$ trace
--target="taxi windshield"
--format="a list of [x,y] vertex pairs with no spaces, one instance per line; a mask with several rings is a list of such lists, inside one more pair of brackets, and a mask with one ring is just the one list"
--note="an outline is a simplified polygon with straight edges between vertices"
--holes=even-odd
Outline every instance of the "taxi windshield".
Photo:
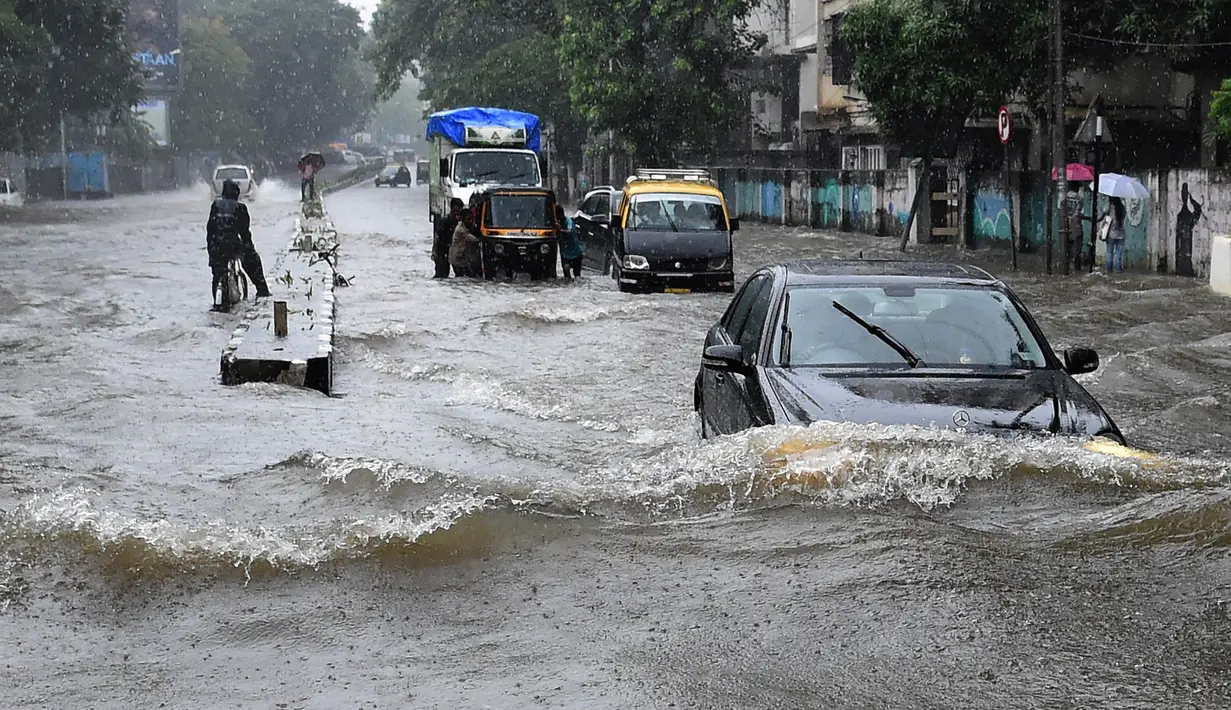
[[[1039,369],[1048,367],[1043,347],[1027,325],[1020,311],[1008,296],[995,290],[945,286],[930,287],[888,286],[884,287],[794,287],[788,292],[786,317],[775,336],[775,355],[791,366],[869,366],[902,365],[903,357],[882,337],[878,337],[858,321],[883,329],[883,333],[917,357],[923,367]],[[784,332],[789,334],[785,352],[782,346]]]
[[547,195],[503,195],[497,194],[491,196],[487,208],[484,212],[484,227],[500,229],[551,229],[555,227],[554,203]]
[[628,222],[630,230],[677,231],[728,231],[728,223],[719,196],[670,193],[648,193],[632,196]]

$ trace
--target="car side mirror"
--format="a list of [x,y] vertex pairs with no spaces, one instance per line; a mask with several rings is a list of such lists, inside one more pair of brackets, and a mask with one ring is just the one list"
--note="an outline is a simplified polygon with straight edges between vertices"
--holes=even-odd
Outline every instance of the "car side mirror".
[[1094,349],[1078,347],[1067,349],[1063,354],[1065,371],[1071,375],[1085,374],[1096,371],[1100,365],[1099,356]]
[[442,158],[439,160],[439,164],[440,174],[442,179],[447,177],[449,173],[448,168],[448,158]]
[[730,229],[732,232],[740,230],[740,222],[739,218],[731,218],[730,221]]
[[703,365],[710,369],[734,371],[739,372],[747,370],[748,366],[744,357],[743,348],[738,345],[714,345],[708,347],[704,350]]

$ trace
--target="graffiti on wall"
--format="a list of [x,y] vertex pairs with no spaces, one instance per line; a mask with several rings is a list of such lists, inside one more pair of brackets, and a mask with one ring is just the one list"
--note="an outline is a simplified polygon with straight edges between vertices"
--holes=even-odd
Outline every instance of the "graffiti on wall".
[[1001,185],[991,178],[979,181],[975,192],[972,225],[975,240],[1010,240],[1012,233],[1012,215],[1010,202]]
[[1176,217],[1175,228],[1176,273],[1183,276],[1195,276],[1195,271],[1193,261],[1193,241],[1194,229],[1203,216],[1203,204],[1193,197],[1190,192],[1188,183],[1184,182],[1181,186],[1180,197],[1180,209]]
[[827,179],[823,187],[816,188],[815,192],[814,201],[819,211],[818,226],[826,228],[836,229],[841,226],[842,200],[842,192],[841,187],[837,179],[832,177]]
[[851,227],[854,231],[865,233],[878,233],[877,209],[872,185],[854,183],[847,186],[847,190],[849,194],[849,212]]

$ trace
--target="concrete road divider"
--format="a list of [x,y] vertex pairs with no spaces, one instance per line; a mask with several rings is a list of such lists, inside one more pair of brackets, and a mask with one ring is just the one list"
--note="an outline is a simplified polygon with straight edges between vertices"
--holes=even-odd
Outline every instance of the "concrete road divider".
[[1211,288],[1218,293],[1231,296],[1231,236],[1214,236],[1211,245],[1210,280]]
[[275,382],[310,388],[329,394],[332,388],[335,304],[335,287],[346,282],[335,272],[339,242],[337,232],[319,201],[304,204],[285,257],[275,273],[266,274],[272,297],[261,301],[250,311],[223,350],[221,358],[221,380],[224,385],[236,385],[248,382]]

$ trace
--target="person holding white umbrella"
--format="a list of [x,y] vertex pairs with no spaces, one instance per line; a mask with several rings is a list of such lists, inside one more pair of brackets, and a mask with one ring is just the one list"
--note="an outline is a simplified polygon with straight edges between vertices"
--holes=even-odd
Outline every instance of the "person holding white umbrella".
[[1110,196],[1109,208],[1103,213],[1099,236],[1107,243],[1106,269],[1109,274],[1114,270],[1118,273],[1123,273],[1123,252],[1126,235],[1125,225],[1126,211],[1124,199],[1148,199],[1149,191],[1140,181],[1128,176],[1112,173],[1099,175],[1099,193]]

